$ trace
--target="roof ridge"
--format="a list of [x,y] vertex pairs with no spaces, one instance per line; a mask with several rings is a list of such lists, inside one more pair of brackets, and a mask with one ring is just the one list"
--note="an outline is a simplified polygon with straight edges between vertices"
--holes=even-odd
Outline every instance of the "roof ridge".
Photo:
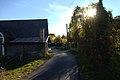
[[0,20],[0,22],[8,21],[12,22],[10,21],[45,21],[46,20],[47,22],[47,19],[21,19],[11,20],[7,19],[9,20]]

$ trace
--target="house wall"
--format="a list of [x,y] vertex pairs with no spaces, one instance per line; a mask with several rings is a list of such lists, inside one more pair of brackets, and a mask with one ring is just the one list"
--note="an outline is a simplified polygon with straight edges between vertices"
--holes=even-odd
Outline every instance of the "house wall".
[[[9,42],[12,41],[17,38],[22,38],[37,37],[41,37],[43,34],[43,32],[39,31],[44,29],[44,37],[47,38],[48,36],[48,24],[47,19],[36,19],[34,20],[6,20],[0,21],[0,32],[4,34],[5,40],[5,42]],[[45,53],[46,53],[46,46],[45,48],[46,44],[42,41],[39,41],[43,44],[37,44],[39,45],[34,44],[30,44],[32,43],[23,45],[21,44],[5,44],[5,54],[9,56],[14,56],[21,53],[22,48],[24,48],[24,53],[28,53],[27,57],[28,56],[30,55],[28,54],[36,51],[39,51]],[[0,52],[1,50],[1,41],[0,43]]]
[[46,50],[46,46],[45,43],[40,43],[42,44],[39,43],[37,44],[6,44],[5,47],[5,52],[7,56],[17,56],[15,55],[22,56],[24,58],[36,57],[40,57],[45,55]]

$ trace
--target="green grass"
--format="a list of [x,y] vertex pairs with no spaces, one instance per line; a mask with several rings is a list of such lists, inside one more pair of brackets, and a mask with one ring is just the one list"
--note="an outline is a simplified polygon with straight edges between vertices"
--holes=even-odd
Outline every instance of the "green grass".
[[[46,55],[46,57],[45,58],[41,58],[28,63],[26,62],[28,61],[21,63],[19,63],[19,62],[15,64],[11,64],[11,65],[12,66],[8,65],[9,68],[14,67],[15,67],[16,64],[18,67],[18,63],[20,67],[15,69],[8,70],[0,72],[0,80],[5,80],[3,79],[8,80],[20,80],[24,77],[31,73],[31,72],[37,68],[47,60],[52,57],[50,56],[52,55]],[[28,64],[25,64],[26,63]]]

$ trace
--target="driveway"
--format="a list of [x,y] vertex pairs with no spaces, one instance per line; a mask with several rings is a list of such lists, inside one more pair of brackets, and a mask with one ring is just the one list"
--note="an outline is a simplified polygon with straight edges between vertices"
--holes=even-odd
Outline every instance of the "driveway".
[[78,76],[79,76],[78,73],[78,68],[75,60],[75,56],[72,54],[64,52],[56,52],[56,54],[42,66],[39,68],[29,76],[25,78],[27,79],[24,80],[80,80]]

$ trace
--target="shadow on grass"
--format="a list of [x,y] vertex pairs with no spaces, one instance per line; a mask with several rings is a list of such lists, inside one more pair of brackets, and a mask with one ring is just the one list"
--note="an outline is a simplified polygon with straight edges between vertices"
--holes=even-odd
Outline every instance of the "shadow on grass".
[[38,60],[40,58],[35,58],[37,59],[24,60],[20,61],[22,60],[12,60],[11,62],[4,64],[4,68],[6,68],[8,70],[12,70],[23,66],[24,65],[29,63],[35,60]]
[[52,57],[52,55],[48,55],[48,54],[44,57],[38,57],[38,56],[34,58],[27,59],[19,60],[19,58],[14,59],[11,61],[7,63],[6,61],[8,60],[3,61],[2,64],[3,62],[3,67],[7,69],[8,70],[12,70],[23,66],[29,63],[40,59],[43,60],[47,60]]

